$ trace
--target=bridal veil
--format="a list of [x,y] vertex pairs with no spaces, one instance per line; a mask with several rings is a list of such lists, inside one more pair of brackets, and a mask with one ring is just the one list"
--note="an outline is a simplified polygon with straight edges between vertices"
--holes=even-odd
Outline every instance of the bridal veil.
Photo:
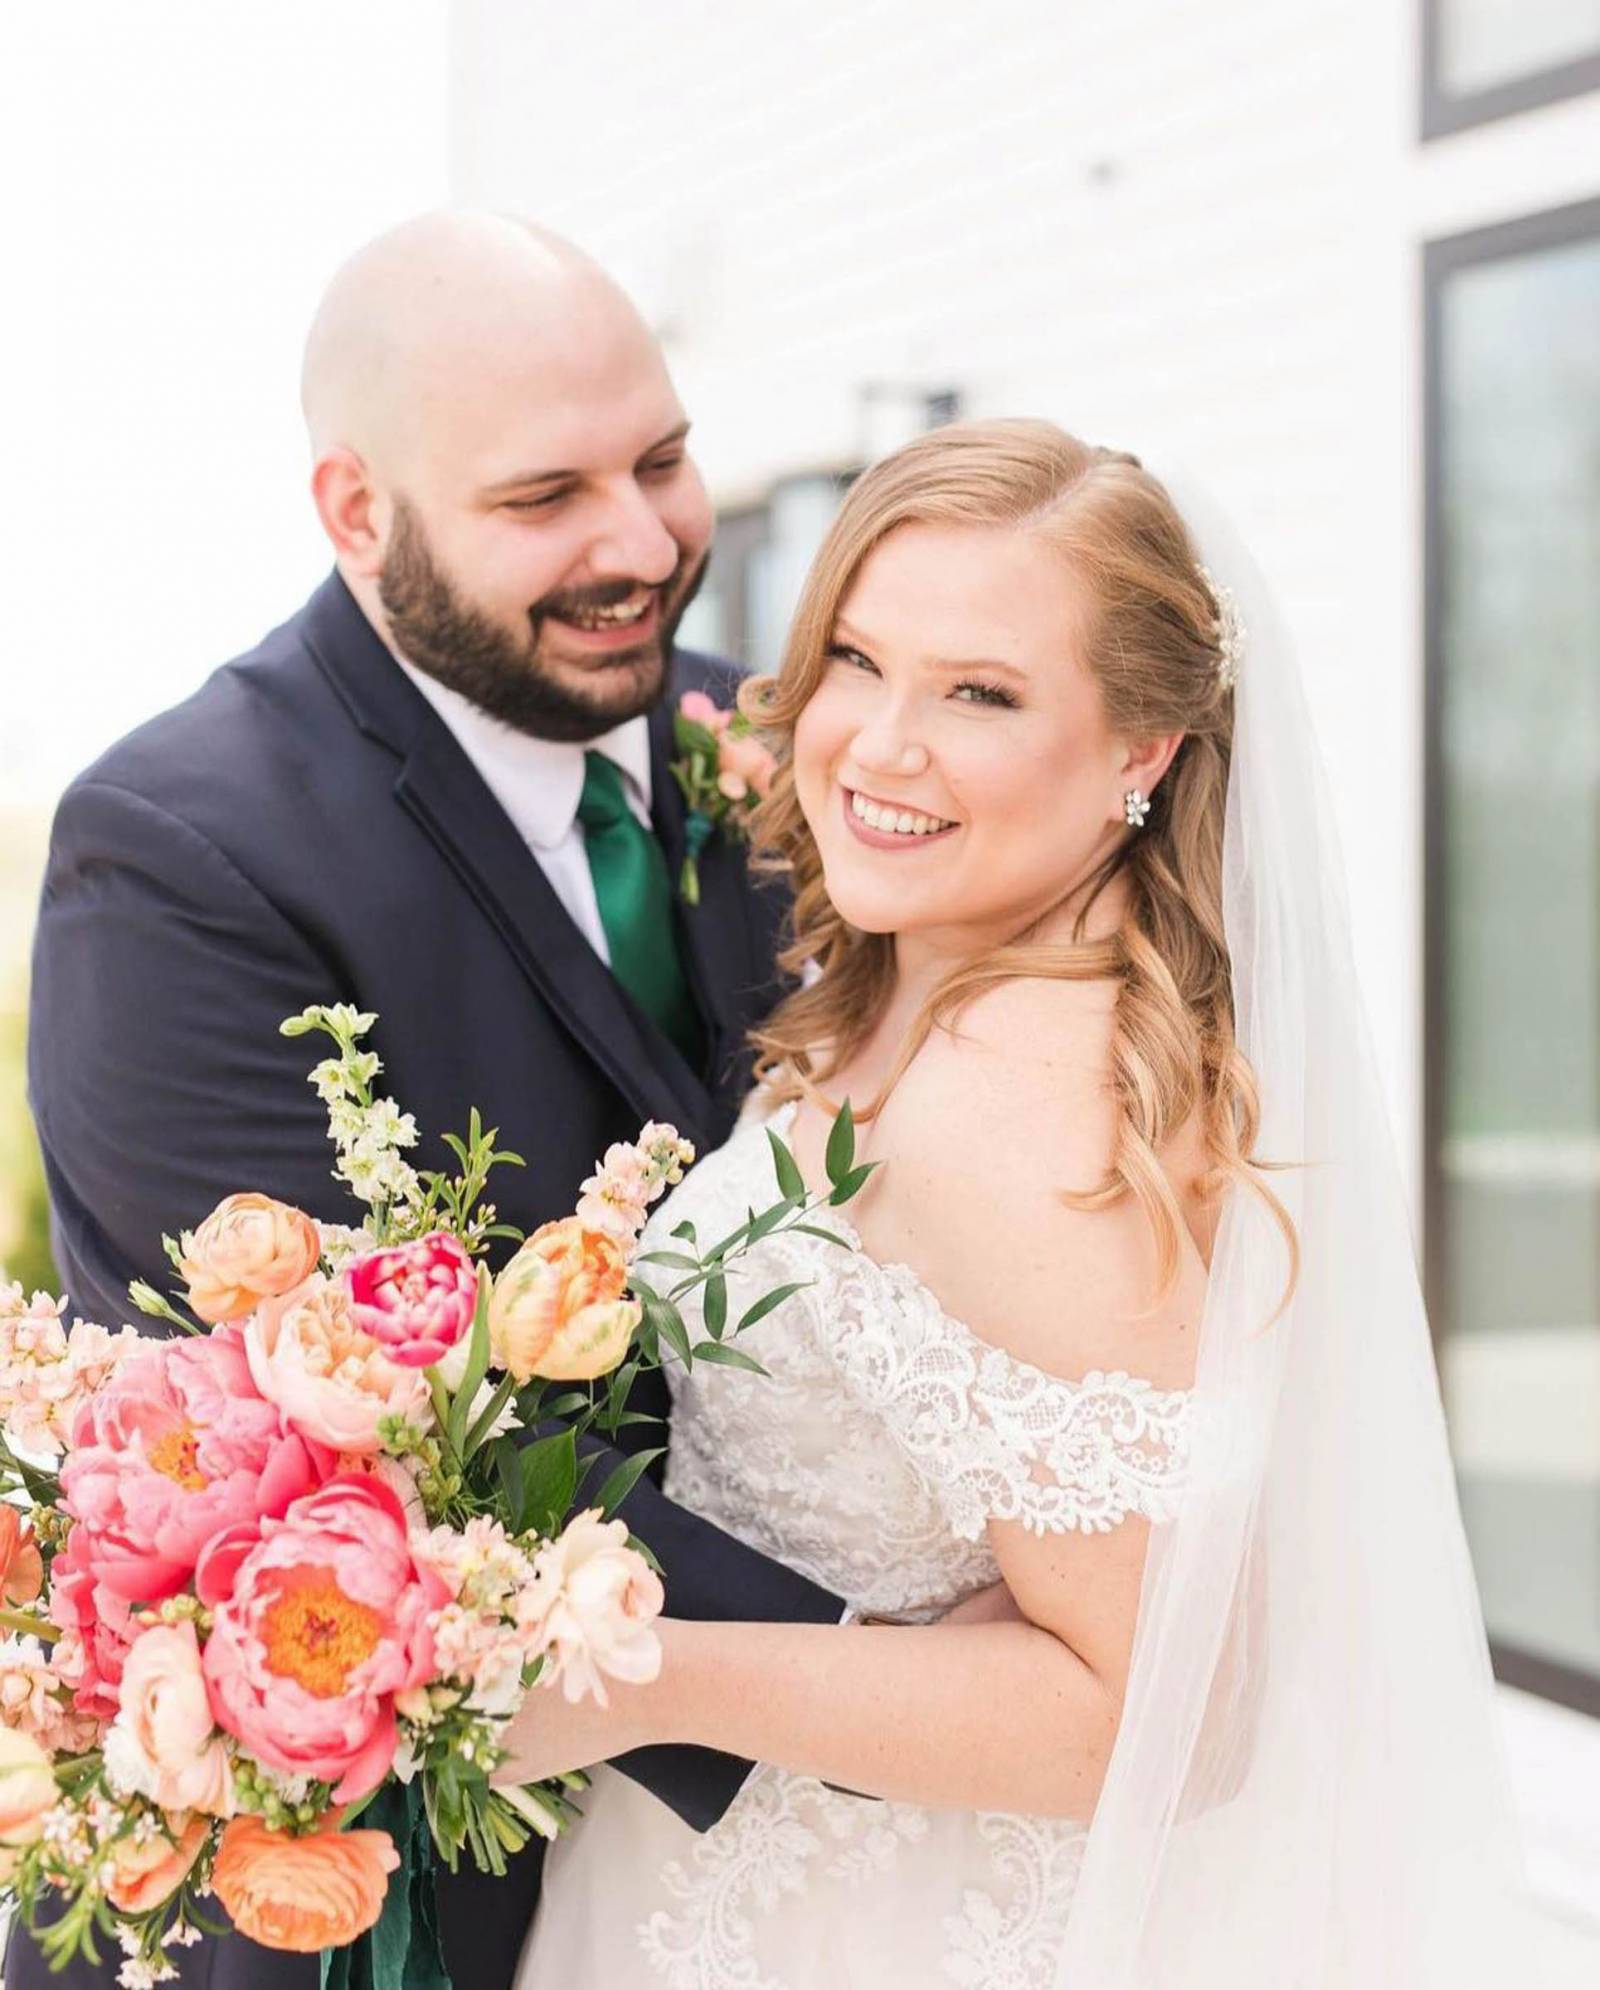
[[1296,1164],[1267,1178],[1294,1218],[1302,1249],[1298,1285],[1280,1313],[1289,1268],[1281,1229],[1247,1189],[1231,1191],[1214,1253],[1196,1378],[1191,1489],[1177,1521],[1152,1533],[1122,1727],[1091,1832],[1058,1982],[1061,1990],[1477,1990],[1530,1982],[1537,1923],[1522,1893],[1508,1788],[1500,1759],[1484,1628],[1462,1526],[1401,1179],[1355,974],[1336,831],[1290,642],[1259,574],[1203,496],[1169,483],[1205,568],[1232,591],[1245,626],[1225,832],[1225,912],[1239,1043],[1261,1085],[1260,1158]]

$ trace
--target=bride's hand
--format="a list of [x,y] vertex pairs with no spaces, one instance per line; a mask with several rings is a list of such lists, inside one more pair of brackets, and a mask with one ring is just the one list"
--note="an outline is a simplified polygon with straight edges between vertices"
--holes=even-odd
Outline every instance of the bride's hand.
[[500,1743],[508,1752],[505,1761],[490,1774],[494,1785],[518,1785],[592,1766],[652,1740],[646,1705],[651,1689],[607,1681],[608,1707],[587,1698],[572,1705],[558,1687],[530,1689],[521,1707],[501,1731]]

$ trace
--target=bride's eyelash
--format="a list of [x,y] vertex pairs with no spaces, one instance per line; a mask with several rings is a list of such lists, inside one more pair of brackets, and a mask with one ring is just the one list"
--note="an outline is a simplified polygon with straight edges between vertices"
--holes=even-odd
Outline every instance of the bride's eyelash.
[[[952,688],[954,693],[974,693],[968,702],[991,705],[999,708],[1014,709],[1020,704],[1018,698],[1003,686],[977,678],[962,678]],[[876,666],[864,653],[851,646],[834,643],[826,646],[824,656],[826,660],[836,660],[876,670]]]

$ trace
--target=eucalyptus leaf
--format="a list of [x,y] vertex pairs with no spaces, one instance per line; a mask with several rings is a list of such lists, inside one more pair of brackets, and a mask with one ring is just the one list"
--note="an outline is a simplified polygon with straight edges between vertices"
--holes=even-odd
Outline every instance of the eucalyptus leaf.
[[727,1287],[725,1275],[719,1271],[707,1280],[704,1291],[703,1304],[703,1315],[706,1328],[714,1339],[720,1340],[726,1325],[727,1313]]
[[856,1194],[879,1165],[877,1162],[868,1162],[848,1170],[840,1179],[827,1199],[831,1206],[842,1205]]
[[595,1501],[608,1519],[632,1490],[649,1465],[656,1459],[665,1455],[666,1447],[662,1446],[631,1455],[611,1473],[599,1490]]
[[[788,1283],[780,1286],[767,1293],[748,1308],[738,1321],[735,1332],[741,1332],[760,1321],[798,1291],[806,1288],[812,1282],[808,1280]],[[706,1323],[710,1327],[709,1315]]]
[[717,1365],[744,1369],[767,1378],[769,1372],[756,1360],[742,1350],[726,1342],[706,1341],[696,1345],[694,1351],[696,1358]]

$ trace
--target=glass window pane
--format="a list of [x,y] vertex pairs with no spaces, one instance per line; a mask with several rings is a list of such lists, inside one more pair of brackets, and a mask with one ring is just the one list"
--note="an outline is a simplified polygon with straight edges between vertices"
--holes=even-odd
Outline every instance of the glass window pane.
[[1600,1674],[1600,238],[1462,267],[1443,279],[1440,297],[1441,719],[1443,987],[1435,990],[1430,1026],[1444,1030],[1441,1177],[1443,1370],[1467,1517],[1492,1634],[1509,1644]]
[[1438,87],[1449,96],[1466,95],[1570,63],[1600,51],[1600,0],[1505,0],[1438,0]]

